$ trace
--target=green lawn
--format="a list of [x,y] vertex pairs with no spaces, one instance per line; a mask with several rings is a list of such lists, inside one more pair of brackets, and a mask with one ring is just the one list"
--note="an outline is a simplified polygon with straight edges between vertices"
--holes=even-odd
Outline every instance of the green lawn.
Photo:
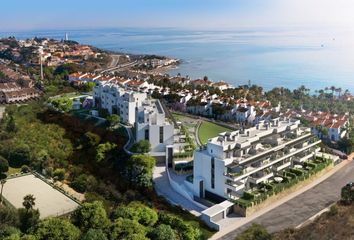
[[9,169],[7,173],[6,171],[6,175],[9,176],[12,174],[19,173],[21,172],[21,168],[15,168],[9,167]]
[[207,139],[215,137],[220,133],[228,131],[232,131],[231,129],[215,124],[204,120],[199,128],[198,135],[201,142],[203,144],[207,143]]

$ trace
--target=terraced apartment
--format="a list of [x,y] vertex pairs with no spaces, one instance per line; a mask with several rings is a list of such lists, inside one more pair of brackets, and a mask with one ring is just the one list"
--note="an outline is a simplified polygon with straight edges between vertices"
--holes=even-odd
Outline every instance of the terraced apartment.
[[217,137],[208,140],[206,146],[195,152],[194,159],[194,175],[193,187],[194,195],[199,198],[220,199],[229,199],[236,200],[240,198],[245,191],[251,192],[258,189],[262,183],[266,183],[270,181],[281,181],[283,176],[283,172],[291,168],[303,168],[303,162],[314,156],[322,156],[319,145],[321,141],[311,134],[310,128],[300,126],[300,121],[286,118],[278,118],[268,121],[262,121],[253,128],[229,132],[222,133]]

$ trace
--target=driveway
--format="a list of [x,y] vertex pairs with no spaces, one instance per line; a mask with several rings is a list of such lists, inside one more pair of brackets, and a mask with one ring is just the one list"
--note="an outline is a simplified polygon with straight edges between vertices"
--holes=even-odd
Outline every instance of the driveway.
[[233,239],[241,232],[248,228],[253,223],[257,223],[266,227],[269,232],[276,232],[291,227],[293,228],[299,225],[322,210],[340,199],[340,193],[342,186],[349,182],[354,180],[354,161],[350,161],[347,165],[340,169],[332,175],[312,188],[295,197],[270,211],[262,215],[248,223],[233,231],[218,239]]
[[159,164],[154,168],[153,177],[155,191],[156,191],[158,195],[165,197],[171,204],[180,206],[191,213],[196,216],[200,216],[200,212],[204,210],[174,190],[172,188],[170,185],[166,170],[164,165]]

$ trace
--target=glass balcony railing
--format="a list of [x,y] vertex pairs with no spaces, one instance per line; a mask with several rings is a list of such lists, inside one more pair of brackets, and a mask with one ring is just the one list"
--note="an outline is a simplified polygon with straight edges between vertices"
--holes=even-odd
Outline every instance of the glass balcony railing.
[[[258,171],[267,167],[267,166],[271,166],[279,161],[282,161],[279,159],[285,159],[289,157],[294,155],[298,156],[298,154],[303,155],[304,157],[309,155],[309,154],[317,148],[312,147],[307,149],[302,154],[302,148],[297,148],[293,147],[289,149],[288,154],[284,153],[285,152],[279,151],[277,152],[257,160],[257,164],[252,163],[247,165],[241,164],[234,164],[234,166],[240,166],[244,169],[240,172],[236,173],[231,171],[226,173],[225,175],[233,179],[237,178],[243,175]],[[319,141],[318,139],[316,142],[316,138],[314,138],[310,140],[312,141],[306,140],[308,142],[305,147],[305,148]]]

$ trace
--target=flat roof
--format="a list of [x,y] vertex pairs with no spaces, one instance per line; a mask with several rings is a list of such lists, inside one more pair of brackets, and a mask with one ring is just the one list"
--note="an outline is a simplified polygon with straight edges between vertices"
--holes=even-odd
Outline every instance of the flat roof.
[[226,200],[221,203],[217,204],[203,211],[202,210],[202,214],[206,215],[210,217],[212,217],[216,215],[230,207],[234,205],[235,204],[227,200]]
[[[238,131],[226,132],[220,133],[219,136],[209,139],[208,143],[211,143],[226,146],[232,144],[241,144],[246,142],[253,141],[250,139],[260,137],[264,135],[272,134],[275,128],[276,129],[283,129],[289,126],[297,125],[301,122],[297,120],[288,119],[286,120],[278,120],[278,124],[273,126],[272,122],[266,122],[258,124],[259,125],[248,129],[244,129],[243,131],[237,130]],[[222,140],[223,144],[220,144]]]
[[75,210],[79,205],[79,204],[56,189],[39,178],[31,174],[18,177],[7,179],[4,185],[3,190],[3,194],[4,198],[12,204],[16,208],[22,208],[23,199],[26,195],[30,194],[34,195],[35,199],[35,204],[34,208],[39,210],[41,218],[45,218],[51,216],[60,216],[66,214]]

